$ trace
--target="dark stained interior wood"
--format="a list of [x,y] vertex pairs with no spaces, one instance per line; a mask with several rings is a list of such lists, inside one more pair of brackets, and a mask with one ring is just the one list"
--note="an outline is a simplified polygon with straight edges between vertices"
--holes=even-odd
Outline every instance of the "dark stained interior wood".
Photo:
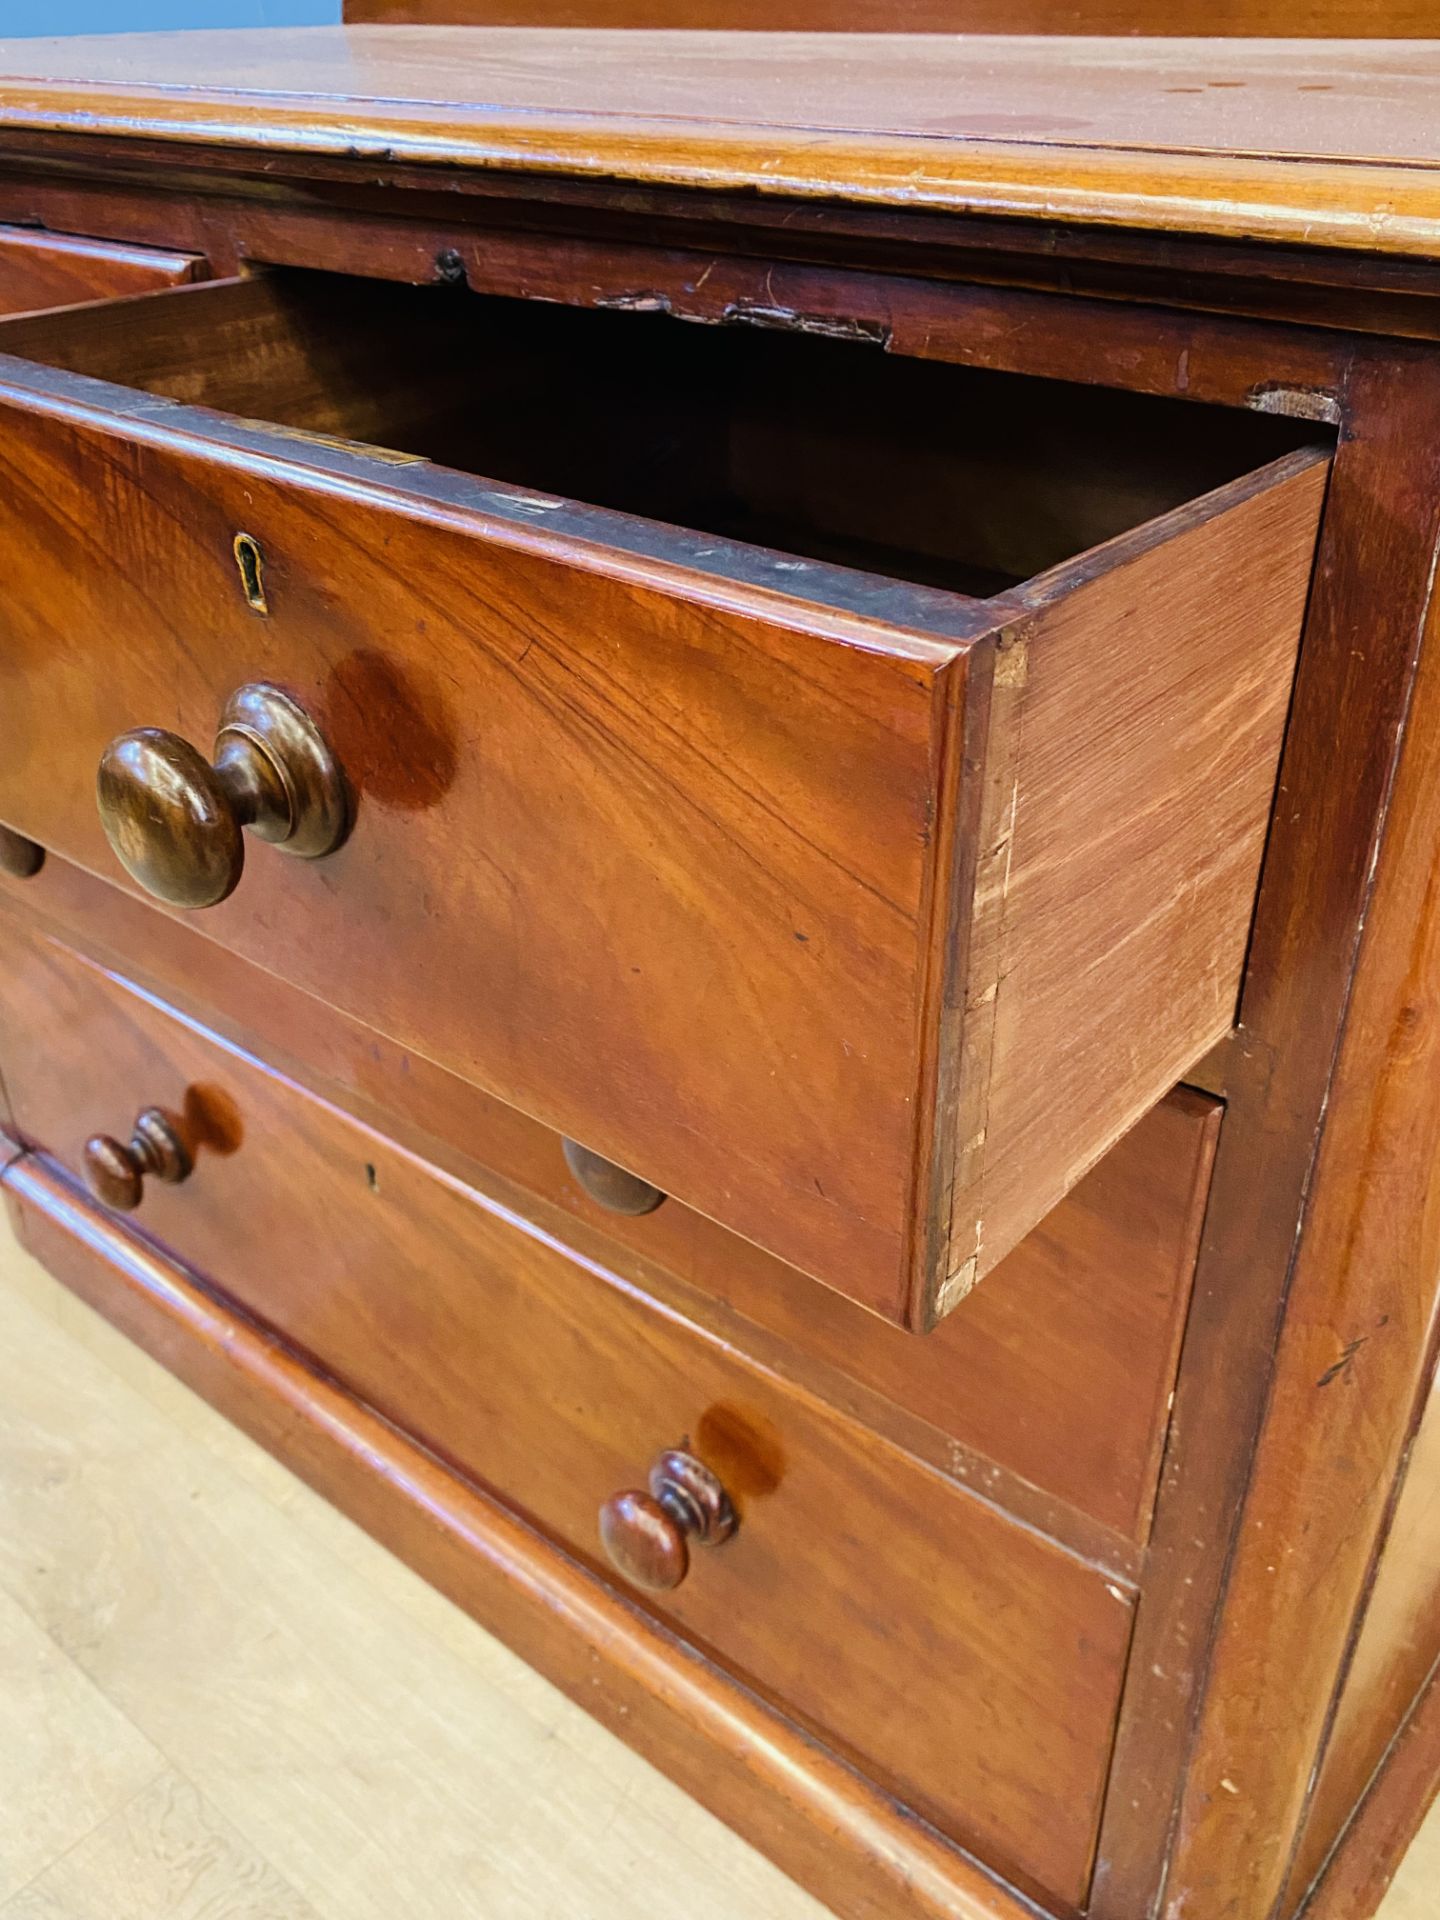
[[887,353],[883,327],[788,329],[761,307],[737,306],[727,326],[695,328],[647,311],[589,311],[474,295],[463,287],[407,287],[290,270],[208,285],[182,299],[122,301],[0,328],[0,352],[217,410],[384,447],[493,479],[806,557],[969,595],[991,595],[1176,507],[1314,438],[1314,425],[1053,381],[1019,381],[987,370]]
[[[184,979],[191,1011],[323,1086],[379,1131],[366,1163],[384,1190],[421,1191],[410,1147],[432,1155],[447,1210],[473,1179],[500,1249],[516,1233],[583,1276],[561,1315],[603,1278],[639,1320],[653,1314],[685,1375],[690,1340],[816,1423],[868,1428],[872,1460],[891,1447],[1062,1541],[1139,1606],[1088,1914],[1274,1914],[1292,1858],[1308,1873],[1422,1665],[1425,1587],[1396,1476],[1426,1382],[1436,1263],[1434,1010],[1435,622],[1422,631],[1434,571],[1440,406],[1433,353],[1374,338],[1392,326],[1433,339],[1440,217],[1431,48],[1115,40],[854,43],[503,36],[408,32],[9,47],[0,58],[0,214],[209,254],[220,273],[271,260],[595,306],[616,300],[730,324],[673,349],[676,370],[774,367],[768,424],[730,403],[690,407],[681,421],[706,525],[781,544],[766,575],[804,555],[840,610],[850,564],[907,576],[912,610],[941,582],[1008,594],[1007,542],[1065,537],[1064,485],[957,551],[924,415],[895,406],[884,349],[1187,398],[1174,456],[1189,461],[1203,400],[1302,413],[1342,430],[1237,1030],[1217,1079],[1229,1102],[1212,1192],[1216,1108],[1182,1093],[1149,1115],[1005,1263],[1017,1277],[982,1370],[971,1364],[999,1291],[982,1287],[926,1345],[905,1338],[671,1199],[644,1219],[603,1218],[563,1171],[555,1134],[427,1062],[272,981],[54,859],[4,890],[22,916],[73,880],[79,943],[109,941],[138,976]],[[857,1779],[836,1791],[823,1747],[790,1747],[757,1698],[637,1642],[635,1614],[567,1560],[548,1572],[474,1490],[103,1218],[45,1164],[26,1154],[7,1166],[37,1245],[74,1283],[388,1527],[458,1591],[514,1576],[500,1626],[609,1708],[643,1665],[639,1730],[663,1693],[713,1740],[655,1738],[656,1757],[799,1859],[808,1884],[856,1915],[1014,1913],[921,1823],[869,1809]],[[273,284],[235,293],[232,350],[198,375],[164,359],[162,308],[142,309],[115,364],[157,342],[156,381],[182,374],[252,418],[215,444],[242,461],[337,435],[385,447],[398,494],[418,448],[523,442],[523,419],[467,443],[471,343],[394,372],[385,342],[344,370],[308,285],[286,317]],[[125,1129],[152,1069],[191,1046],[235,1065],[276,1124],[201,1172],[269,1171],[254,1210],[294,1204],[314,1152],[351,1177],[358,1126],[175,1021],[176,1046],[139,1047],[102,1123]],[[1440,1753],[1432,1680],[1313,1908],[1355,1920],[1415,1825]],[[855,522],[836,444],[815,428],[765,320],[787,343],[882,369],[855,380],[857,416],[884,429],[866,458],[892,494]],[[577,468],[641,500],[604,431],[632,415],[664,458],[645,365],[620,402],[606,395]],[[1054,418],[1026,426],[1053,461],[1092,460],[1082,514],[1122,512],[1128,439],[1117,472]],[[163,627],[210,664],[228,639],[185,569],[168,568]],[[392,551],[408,602],[356,539],[361,591],[396,629],[431,572]],[[171,489],[128,547],[135,565],[215,503],[203,486]],[[185,659],[146,691],[203,744],[215,710]],[[1153,1534],[1154,1453],[1208,1190],[1210,1199]],[[389,937],[426,923],[435,888],[367,900]],[[93,658],[58,711],[80,731],[108,693]],[[635,1429],[607,1486],[640,1485],[658,1439]],[[69,517],[81,526],[128,474],[97,462]],[[1107,1260],[1124,1263],[1149,1304],[1112,1283],[1084,1327],[1084,1291]],[[44,712],[50,746],[23,795],[45,792],[69,742]],[[1315,0],[1293,30],[1346,29],[1341,0]],[[1372,31],[1414,31],[1404,0],[1367,10]],[[442,1299],[475,1307],[449,1263],[466,1230],[444,1243]],[[472,1019],[485,1018],[484,965],[458,970]],[[318,1118],[291,1167],[280,1153],[297,1108]],[[540,381],[526,391],[541,439],[559,415]],[[659,339],[673,322],[645,311],[604,317]],[[396,334],[429,349],[439,337],[398,304]],[[505,1348],[521,1378],[537,1366],[534,1329]],[[1223,308],[1319,324],[1263,328],[1217,318]],[[44,1082],[43,1037],[21,1032],[28,1081]],[[291,392],[289,438],[253,424]],[[1120,27],[1128,0],[1098,0],[1086,23]],[[1022,1313],[1054,1314],[1056,1344],[1026,1332]],[[22,699],[6,717],[13,753],[31,730]],[[1004,27],[1053,24],[1041,0]],[[871,810],[854,807],[848,840],[863,847]],[[392,1279],[411,1249],[381,1235]],[[65,840],[62,806],[39,838]]]

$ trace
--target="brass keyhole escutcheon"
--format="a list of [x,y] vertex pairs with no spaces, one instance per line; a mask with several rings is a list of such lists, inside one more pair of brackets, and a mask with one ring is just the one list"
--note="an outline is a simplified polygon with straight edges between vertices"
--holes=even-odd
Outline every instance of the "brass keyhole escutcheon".
[[235,535],[233,549],[244,594],[248,605],[259,614],[268,614],[269,610],[264,587],[264,562],[261,548],[253,536],[242,531]]

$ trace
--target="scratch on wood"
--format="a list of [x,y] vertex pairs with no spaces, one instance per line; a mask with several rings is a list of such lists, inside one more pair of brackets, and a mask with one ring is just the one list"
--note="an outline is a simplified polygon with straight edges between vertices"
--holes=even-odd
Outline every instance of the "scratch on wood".
[[1013,689],[1023,688],[1027,684],[1029,654],[1027,642],[1011,636],[1003,636],[997,645],[994,678],[996,686]]
[[631,312],[671,313],[673,303],[665,293],[651,290],[637,290],[598,295],[592,304],[598,309]]
[[1367,1341],[1370,1336],[1360,1336],[1346,1346],[1341,1355],[1319,1378],[1316,1385],[1321,1388],[1328,1385],[1343,1373],[1347,1372],[1360,1349]]
[[785,307],[733,302],[724,309],[722,319],[725,324],[755,326],[889,347],[891,340],[891,328],[883,323],[856,317],[808,313]]
[[[937,1319],[945,1316],[971,1291],[976,1283],[978,1260],[977,1256],[972,1255],[949,1273],[938,1288],[935,1306]],[[977,1242],[980,1236],[977,1222]]]

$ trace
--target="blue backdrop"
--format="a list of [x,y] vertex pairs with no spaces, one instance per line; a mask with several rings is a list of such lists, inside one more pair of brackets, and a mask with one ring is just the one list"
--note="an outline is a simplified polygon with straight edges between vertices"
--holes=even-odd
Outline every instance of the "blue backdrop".
[[0,0],[0,40],[6,37],[210,27],[316,25],[339,21],[341,0]]

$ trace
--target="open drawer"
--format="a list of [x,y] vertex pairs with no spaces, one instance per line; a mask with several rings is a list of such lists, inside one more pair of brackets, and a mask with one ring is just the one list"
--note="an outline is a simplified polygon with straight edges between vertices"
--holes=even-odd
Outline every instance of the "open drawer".
[[252,843],[238,888],[196,917],[209,935],[470,1079],[891,1319],[922,1328],[949,1309],[1232,1024],[1328,466],[1301,424],[892,358],[865,345],[312,276],[275,273],[0,324],[0,653],[5,719],[0,818],[21,833],[127,885],[96,808],[96,770],[115,736],[157,727],[193,744],[142,742],[107,790],[112,830],[132,869],[181,896],[195,872],[238,876],[245,812],[268,833],[315,767],[276,771],[295,741],[265,734],[267,708],[237,707],[247,773],[216,782],[202,761],[238,688],[277,685],[304,711],[339,771],[313,859]]

